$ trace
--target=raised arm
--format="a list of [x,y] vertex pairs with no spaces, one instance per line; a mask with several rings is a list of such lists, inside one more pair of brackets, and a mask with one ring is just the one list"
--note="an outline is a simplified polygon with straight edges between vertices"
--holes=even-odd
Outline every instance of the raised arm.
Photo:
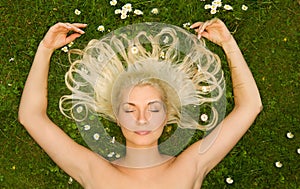
[[[81,24],[69,24],[59,23],[51,27],[39,45],[28,77],[24,88],[19,109],[19,121],[27,130],[32,137],[62,169],[82,184],[82,174],[87,167],[88,157],[92,152],[77,144],[70,138],[48,118],[46,110],[47,108],[47,87],[49,66],[51,57],[55,49],[59,48],[71,42],[84,33],[81,29],[87,25]],[[73,32],[73,34],[68,35],[69,32]]]
[[[220,125],[220,133],[210,136],[212,137],[216,137],[215,140],[207,151],[201,154],[198,154],[196,158],[200,167],[206,169],[206,173],[219,163],[241,138],[249,128],[259,113],[262,109],[262,105],[260,95],[254,79],[250,70],[235,40],[223,22],[217,18],[206,22],[199,22],[192,25],[192,28],[195,28],[198,33],[198,38],[203,37],[221,46],[226,54],[231,73],[234,97],[234,108],[230,114],[224,119]],[[194,150],[199,147],[200,144],[206,140],[214,141],[208,137],[208,138],[201,141],[197,144],[193,146]]]

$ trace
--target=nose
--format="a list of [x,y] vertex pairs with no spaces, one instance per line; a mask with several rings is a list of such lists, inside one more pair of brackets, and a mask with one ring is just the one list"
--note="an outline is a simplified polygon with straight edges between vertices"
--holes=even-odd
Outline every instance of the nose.
[[149,119],[150,116],[148,111],[140,111],[138,115],[137,121],[139,125],[144,125],[148,123]]

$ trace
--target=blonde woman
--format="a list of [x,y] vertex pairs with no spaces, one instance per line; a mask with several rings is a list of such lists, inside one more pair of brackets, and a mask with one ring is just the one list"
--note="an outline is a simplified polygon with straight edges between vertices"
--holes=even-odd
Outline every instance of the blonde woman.
[[[226,54],[231,73],[235,105],[232,111],[219,123],[220,127],[205,138],[196,142],[177,156],[171,156],[159,153],[158,147],[158,140],[161,135],[166,124],[171,123],[176,123],[183,128],[191,128],[202,129],[202,125],[190,119],[183,107],[189,104],[199,105],[203,101],[212,102],[215,98],[207,100],[201,92],[202,87],[198,85],[206,71],[213,72],[212,77],[209,88],[218,90],[221,95],[223,91],[223,80],[219,73],[219,61],[217,57],[213,58],[212,53],[204,49],[202,53],[208,53],[204,60],[212,58],[211,62],[216,65],[212,71],[199,63],[198,70],[193,68],[193,57],[190,56],[182,62],[177,64],[172,64],[174,52],[167,53],[164,61],[159,60],[154,46],[152,53],[143,53],[143,48],[137,43],[132,46],[128,45],[132,51],[122,55],[122,61],[116,57],[111,58],[98,72],[91,62],[95,61],[93,53],[102,43],[98,41],[92,41],[84,51],[80,52],[82,59],[72,64],[66,78],[68,88],[72,90],[73,94],[64,96],[61,100],[61,109],[64,114],[78,121],[78,117],[71,112],[67,113],[68,108],[64,106],[71,99],[75,105],[82,104],[87,108],[110,120],[115,122],[119,125],[126,140],[126,156],[112,162],[107,161],[98,154],[76,143],[47,117],[47,81],[50,61],[53,51],[71,42],[84,33],[85,24],[77,24],[59,23],[51,27],[39,45],[33,64],[26,82],[19,109],[19,120],[34,139],[61,168],[85,188],[179,188],[200,188],[204,178],[226,155],[246,132],[262,109],[261,99],[254,79],[235,40],[221,20],[215,19],[204,22],[197,22],[191,26],[197,31],[199,38],[203,37],[221,46]],[[93,95],[81,89],[80,82],[76,82],[72,75],[75,69],[89,84],[93,84]],[[199,148],[209,136],[214,136],[205,150],[200,153]],[[83,64],[87,70],[82,72],[77,69],[78,64]],[[110,48],[104,45],[106,50],[109,55]],[[77,84],[80,86],[71,86],[72,82]],[[121,65],[127,61],[126,68]],[[170,79],[169,74],[177,76]],[[202,42],[198,46],[205,46]],[[214,79],[214,73],[218,79]],[[195,39],[195,44],[199,43]]]

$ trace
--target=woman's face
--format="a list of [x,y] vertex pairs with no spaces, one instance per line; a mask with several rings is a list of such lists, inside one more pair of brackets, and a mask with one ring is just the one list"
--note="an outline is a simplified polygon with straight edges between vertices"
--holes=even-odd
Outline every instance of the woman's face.
[[163,131],[164,126],[167,121],[165,106],[162,100],[160,91],[154,87],[149,85],[145,85],[141,86],[136,86],[124,93],[118,113],[117,119],[119,124],[126,139],[126,144],[128,147],[139,148],[151,147],[157,145],[158,138],[160,137]]

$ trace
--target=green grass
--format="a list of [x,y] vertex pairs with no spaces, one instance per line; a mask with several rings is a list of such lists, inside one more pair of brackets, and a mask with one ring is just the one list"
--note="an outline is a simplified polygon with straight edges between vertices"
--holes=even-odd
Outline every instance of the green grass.
[[[219,165],[208,174],[203,184],[203,188],[289,188],[293,189],[300,188],[300,165],[297,150],[300,146],[300,63],[299,59],[300,45],[300,29],[299,25],[300,15],[300,4],[296,1],[266,1],[242,0],[237,2],[222,0],[226,3],[233,5],[234,11],[221,11],[215,15],[225,21],[237,40],[253,73],[261,93],[264,109],[251,128],[237,145]],[[89,25],[84,36],[77,40],[73,48],[83,48],[91,38],[99,38],[112,30],[128,24],[149,21],[163,22],[180,26],[184,23],[213,18],[209,11],[203,8],[206,3],[199,0],[180,0],[142,1],[138,0],[124,1],[118,1],[117,8],[130,1],[135,8],[145,11],[143,16],[137,16],[131,15],[127,20],[122,20],[114,14],[115,7],[110,6],[108,1],[87,0],[62,1],[54,0],[48,1],[38,0],[34,1],[26,0],[0,0],[0,13],[1,19],[0,42],[1,46],[0,55],[0,115],[1,119],[0,134],[0,188],[81,188],[76,182],[68,184],[69,176],[59,169],[36,143],[31,138],[17,120],[17,114],[21,93],[37,47],[44,34],[50,26],[57,22],[83,22]],[[64,84],[64,74],[68,68],[67,54],[57,49],[52,60],[49,81],[49,116],[73,138],[80,143],[84,144],[72,122],[61,115],[58,109],[58,102],[61,95],[69,93]],[[219,47],[209,44],[213,51],[217,52],[224,61],[224,56]],[[151,9],[156,7],[160,11],[157,16],[150,13]],[[226,177],[233,177],[234,183],[230,185],[225,182]],[[104,25],[106,29],[103,33],[96,30],[99,25]],[[295,136],[291,140],[286,137],[286,132],[292,132]],[[241,4],[245,4],[250,8],[246,11],[240,10]],[[278,168],[273,164],[277,161],[283,162],[282,168]],[[76,8],[82,11],[80,15],[73,14]],[[232,107],[232,101],[228,100],[228,107]]]

